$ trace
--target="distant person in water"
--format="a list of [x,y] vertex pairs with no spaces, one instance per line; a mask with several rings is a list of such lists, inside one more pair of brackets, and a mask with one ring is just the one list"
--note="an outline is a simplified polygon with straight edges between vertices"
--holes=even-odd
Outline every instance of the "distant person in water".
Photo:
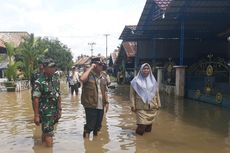
[[81,84],[80,85],[79,74],[76,69],[74,65],[72,68],[71,74],[69,80],[70,87],[71,93],[71,95],[73,95],[75,91],[76,96],[78,93],[78,88],[79,88]]
[[142,135],[146,132],[151,132],[152,128],[152,124],[157,114],[158,109],[161,107],[160,96],[159,97],[158,85],[153,74],[152,73],[150,65],[147,63],[143,63],[145,64],[142,64],[140,69],[137,75],[131,82],[130,93],[131,109],[136,115],[136,121],[137,125],[136,132],[138,135]]

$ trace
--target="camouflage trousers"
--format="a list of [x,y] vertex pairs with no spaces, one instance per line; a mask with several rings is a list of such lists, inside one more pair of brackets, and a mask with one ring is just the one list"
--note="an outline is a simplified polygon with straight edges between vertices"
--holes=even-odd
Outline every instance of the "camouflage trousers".
[[57,114],[53,115],[42,115],[41,117],[42,131],[43,135],[52,136],[54,135],[54,125],[58,122],[59,118],[59,115]]

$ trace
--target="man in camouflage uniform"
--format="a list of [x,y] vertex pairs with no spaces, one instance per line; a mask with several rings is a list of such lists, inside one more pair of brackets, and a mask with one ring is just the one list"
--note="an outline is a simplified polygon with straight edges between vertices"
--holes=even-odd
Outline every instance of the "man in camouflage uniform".
[[34,92],[33,90],[34,108],[34,121],[36,125],[42,125],[42,139],[46,144],[47,146],[51,147],[53,143],[53,136],[54,126],[58,121],[61,116],[61,104],[60,87],[60,83],[58,77],[54,75],[56,68],[56,66],[52,59],[48,59],[43,62],[44,69],[44,75],[40,75],[38,79],[35,81]]
[[33,98],[33,94],[35,82],[39,77],[41,75],[43,75],[44,69],[43,64],[39,64],[39,70],[33,73],[30,80],[31,88],[31,96],[33,109],[34,111]]
[[31,77],[30,81],[32,89],[33,89],[35,82],[38,78],[39,76],[43,74],[43,69],[44,71],[43,64],[39,64],[38,71],[34,72]]

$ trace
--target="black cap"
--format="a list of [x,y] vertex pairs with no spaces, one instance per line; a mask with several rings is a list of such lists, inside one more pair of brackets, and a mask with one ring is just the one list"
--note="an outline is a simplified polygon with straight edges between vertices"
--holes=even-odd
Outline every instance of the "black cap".
[[92,57],[91,59],[91,63],[103,65],[105,65],[105,63],[101,57]]
[[55,67],[56,65],[53,59],[49,58],[48,59],[44,59],[43,64],[44,67]]

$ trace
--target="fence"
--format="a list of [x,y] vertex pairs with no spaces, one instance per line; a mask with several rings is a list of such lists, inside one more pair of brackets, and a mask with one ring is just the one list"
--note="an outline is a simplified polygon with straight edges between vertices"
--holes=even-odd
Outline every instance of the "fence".
[[21,81],[16,81],[16,91],[20,91],[25,90],[30,88],[30,81],[28,80],[19,80]]

